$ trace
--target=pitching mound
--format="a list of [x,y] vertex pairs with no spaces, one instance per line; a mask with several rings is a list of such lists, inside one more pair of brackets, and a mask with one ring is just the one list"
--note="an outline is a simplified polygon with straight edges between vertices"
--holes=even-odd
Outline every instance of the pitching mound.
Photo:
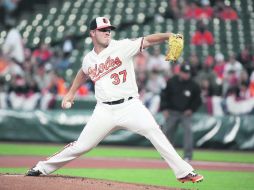
[[83,189],[92,190],[180,190],[176,188],[171,188],[156,186],[143,185],[127,183],[118,182],[105,180],[91,179],[88,178],[74,177],[55,175],[35,177],[29,177],[21,175],[0,174],[1,190],[18,190],[22,189],[31,190],[46,190],[44,189],[53,190],[74,190],[72,189],[79,190],[85,190]]

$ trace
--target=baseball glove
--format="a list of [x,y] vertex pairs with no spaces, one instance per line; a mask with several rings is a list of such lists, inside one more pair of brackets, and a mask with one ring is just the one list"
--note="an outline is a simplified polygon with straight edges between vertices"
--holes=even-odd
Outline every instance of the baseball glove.
[[168,61],[176,61],[180,56],[183,50],[184,44],[184,39],[182,34],[173,34],[169,37],[168,44],[168,52],[167,52],[165,60]]

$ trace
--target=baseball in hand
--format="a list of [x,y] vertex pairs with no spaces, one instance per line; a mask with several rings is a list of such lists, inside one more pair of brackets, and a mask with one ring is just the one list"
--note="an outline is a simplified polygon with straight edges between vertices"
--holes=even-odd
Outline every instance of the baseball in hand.
[[64,108],[67,109],[71,108],[72,104],[69,100],[68,103],[67,101],[64,105]]

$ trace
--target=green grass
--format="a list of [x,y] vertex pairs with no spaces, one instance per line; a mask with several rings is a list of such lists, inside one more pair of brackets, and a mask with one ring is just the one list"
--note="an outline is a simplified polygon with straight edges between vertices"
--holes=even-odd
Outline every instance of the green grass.
[[[230,190],[234,189],[241,190],[252,190],[254,186],[253,176],[254,177],[253,172],[237,172],[215,171],[211,171],[201,170],[200,172],[205,176],[205,180],[201,183],[196,184],[188,183],[183,184],[178,182],[173,174],[170,170],[160,169],[61,169],[54,173],[57,174],[84,177],[101,179],[105,179],[124,182],[136,183],[154,185],[166,186],[171,187],[175,187],[189,189],[212,190],[219,189],[226,190]],[[24,174],[28,168],[0,168],[0,173],[17,173]]]
[[[90,157],[103,157],[126,158],[142,158],[155,159],[159,159],[160,157],[159,153],[153,148],[119,147],[98,146],[94,149],[86,154],[85,156]],[[18,144],[20,145],[9,143],[0,143],[0,155],[24,155],[45,156],[49,156],[58,151],[62,149],[65,145],[51,145],[35,144],[37,145],[31,144]],[[194,160],[212,161],[231,162],[254,163],[254,152],[221,151],[203,150],[194,150]],[[182,155],[182,151],[178,150],[179,154]]]
[[[63,167],[63,168],[56,171],[55,174],[86,177],[90,178],[105,179],[125,182],[145,184],[165,186],[182,188],[196,190],[196,189],[205,190],[212,190],[217,189],[230,190],[234,189],[241,190],[252,190],[254,186],[254,180],[253,182],[254,172],[239,172],[215,171],[199,170],[199,172],[205,176],[204,182],[197,184],[188,183],[184,184],[178,182],[170,169],[113,169],[109,168],[99,169],[72,169]],[[85,155],[91,157],[129,158],[140,158],[159,159],[160,157],[157,151],[153,148],[120,147],[99,146]],[[62,149],[64,145],[53,145],[31,144],[0,143],[0,155],[25,155],[44,156],[48,156]],[[254,152],[244,152],[200,150],[195,150],[194,160],[219,161],[226,162],[254,163]],[[0,173],[13,173],[24,174],[28,168],[0,168]],[[178,151],[182,156],[182,151]]]

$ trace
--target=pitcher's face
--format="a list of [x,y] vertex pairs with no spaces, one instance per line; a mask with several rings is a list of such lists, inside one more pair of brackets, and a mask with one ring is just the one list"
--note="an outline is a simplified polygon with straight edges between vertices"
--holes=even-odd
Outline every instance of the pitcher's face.
[[111,29],[109,28],[104,28],[100,29],[97,29],[93,31],[91,35],[93,35],[95,40],[97,44],[105,48],[109,45],[111,38]]

